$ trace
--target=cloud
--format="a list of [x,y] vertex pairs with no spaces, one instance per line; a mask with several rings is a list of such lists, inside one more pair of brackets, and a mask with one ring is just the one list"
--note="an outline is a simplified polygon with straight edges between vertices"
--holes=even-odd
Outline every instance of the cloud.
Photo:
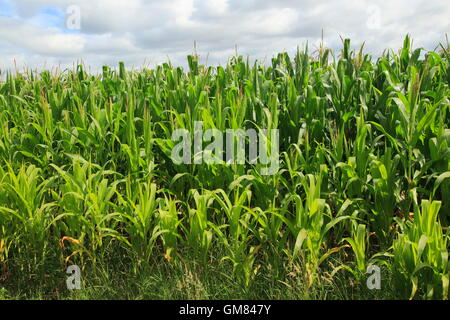
[[86,40],[82,35],[70,34],[61,34],[57,28],[38,28],[30,24],[21,24],[19,20],[15,19],[9,19],[4,17],[0,17],[0,24],[3,28],[0,28],[0,44],[14,48],[20,48],[21,52],[19,53],[27,53],[54,56],[70,56],[82,54]]
[[[197,42],[197,50],[210,64],[225,63],[227,58],[234,53],[236,44],[240,53],[263,59],[283,50],[294,51],[297,46],[302,46],[308,41],[312,47],[317,46],[323,29],[326,43],[335,50],[341,48],[340,37],[350,37],[355,48],[365,42],[367,51],[377,56],[386,48],[398,49],[407,33],[412,35],[416,47],[432,50],[444,39],[445,33],[449,31],[450,2],[446,0],[400,0],[396,1],[368,0],[332,0],[321,2],[310,0],[205,0],[170,0],[164,1],[140,0],[0,0],[0,68],[13,67],[13,61],[31,66],[42,66],[45,61],[47,66],[52,63],[70,66],[75,61],[82,59],[95,70],[100,68],[102,64],[115,64],[119,61],[124,61],[128,64],[138,66],[145,61],[155,64],[170,60],[175,64],[185,65],[185,56],[193,51],[193,43]],[[71,4],[80,8],[81,30],[71,30],[66,27],[67,9]]]

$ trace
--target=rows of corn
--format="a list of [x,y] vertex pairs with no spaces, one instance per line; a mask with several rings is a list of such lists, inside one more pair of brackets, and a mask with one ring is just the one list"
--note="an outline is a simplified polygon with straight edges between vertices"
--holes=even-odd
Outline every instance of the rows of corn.
[[[301,49],[292,57],[285,53],[279,54],[268,63],[251,63],[240,56],[232,57],[226,66],[200,66],[198,56],[188,56],[188,70],[165,63],[153,69],[127,70],[122,63],[115,69],[105,67],[100,75],[89,75],[81,65],[72,70],[16,73],[0,81],[0,279],[5,280],[14,268],[32,269],[50,259],[58,261],[62,271],[69,264],[96,264],[101,252],[115,246],[125,250],[136,269],[161,260],[168,264],[182,258],[187,249],[207,266],[213,254],[223,252],[221,262],[232,265],[233,277],[246,287],[262,272],[298,262],[308,286],[314,286],[326,268],[333,275],[347,273],[362,283],[369,265],[377,265],[392,274],[393,284],[399,298],[448,298],[450,265],[448,261],[450,233],[450,140],[449,117],[450,56],[447,47],[431,52],[411,49],[411,40],[407,37],[399,52],[387,51],[378,59],[350,47],[350,40],[345,40],[340,53],[322,47],[313,54]],[[171,157],[173,130],[184,128],[193,132],[195,121],[203,121],[204,129],[279,129],[280,169],[273,175],[261,175],[260,164],[174,164]]]

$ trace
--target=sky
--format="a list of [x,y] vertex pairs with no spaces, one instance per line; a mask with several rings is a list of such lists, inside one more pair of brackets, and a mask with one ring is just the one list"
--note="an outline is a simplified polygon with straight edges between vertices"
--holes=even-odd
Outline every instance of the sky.
[[414,46],[433,51],[440,42],[446,42],[446,33],[450,33],[450,0],[330,0],[326,1],[310,0],[162,0],[158,1],[148,0],[0,0],[0,70],[29,67],[40,69],[57,67],[66,68],[80,61],[97,73],[103,64],[116,66],[119,61],[124,61],[128,67],[152,66],[169,61],[176,65],[186,66],[186,55],[194,53],[194,47],[202,62],[211,65],[226,64],[228,58],[237,53],[256,59],[268,61],[275,54],[282,51],[295,52],[297,47],[303,48],[307,43],[313,52],[321,42],[322,30],[324,45],[338,51],[341,47],[341,38],[351,38],[353,47],[358,48],[365,41],[365,51],[379,57],[385,48],[399,50],[406,34],[410,34],[414,41]]

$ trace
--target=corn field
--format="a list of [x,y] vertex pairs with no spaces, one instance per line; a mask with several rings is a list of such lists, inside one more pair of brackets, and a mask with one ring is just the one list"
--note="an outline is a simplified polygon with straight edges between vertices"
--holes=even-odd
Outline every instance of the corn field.
[[[342,51],[335,53],[323,47],[312,53],[307,47],[291,57],[282,52],[266,63],[249,61],[241,56],[232,57],[225,66],[202,66],[197,55],[188,56],[188,69],[165,63],[152,69],[128,70],[122,62],[117,69],[105,66],[99,75],[91,75],[82,64],[72,70],[8,73],[0,83],[0,287],[19,289],[14,284],[20,280],[33,281],[64,276],[68,265],[99,268],[106,265],[106,254],[131,267],[131,273],[157,265],[164,268],[189,258],[194,259],[205,268],[216,263],[229,266],[229,280],[249,289],[262,274],[298,276],[307,290],[322,285],[325,276],[332,282],[343,276],[361,286],[366,286],[367,270],[370,265],[379,265],[399,299],[447,299],[449,290],[450,196],[450,137],[449,120],[450,52],[445,45],[433,52],[411,48],[411,40],[407,36],[400,51],[387,50],[377,60],[361,50],[353,50],[348,39],[344,40]],[[205,129],[279,129],[279,171],[272,175],[260,175],[260,164],[176,164],[171,160],[172,132],[181,128],[193,132],[195,121],[203,121]]]

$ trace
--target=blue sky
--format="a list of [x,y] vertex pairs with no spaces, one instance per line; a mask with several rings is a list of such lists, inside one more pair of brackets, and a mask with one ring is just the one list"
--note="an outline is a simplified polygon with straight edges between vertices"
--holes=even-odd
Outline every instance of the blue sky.
[[50,7],[45,7],[36,12],[36,15],[33,17],[32,21],[39,26],[43,28],[50,28],[54,27],[60,29],[62,33],[65,29],[65,24],[66,14],[62,8],[49,6]]
[[[350,37],[354,47],[358,47],[365,41],[365,49],[377,57],[385,48],[398,49],[407,32],[413,37],[415,46],[431,50],[445,39],[445,34],[450,31],[450,0],[398,0],[394,1],[374,0],[330,0],[326,1],[306,0],[166,0],[162,1],[146,0],[0,0],[0,69],[8,69],[15,65],[39,68],[58,66],[72,66],[74,62],[82,60],[94,70],[99,70],[103,64],[116,65],[118,61],[125,61],[128,66],[140,67],[145,64],[152,66],[170,60],[175,64],[185,65],[185,56],[193,51],[193,42],[197,42],[197,51],[209,64],[223,63],[235,53],[236,44],[240,53],[255,58],[268,60],[274,54],[280,51],[292,52],[308,43],[313,48],[319,45],[322,29],[324,33],[325,45],[335,50],[341,47],[340,37]],[[74,17],[79,19],[80,29],[73,29]],[[68,10],[74,6],[79,16]]]
[[0,16],[9,17],[11,17],[14,13],[14,7],[12,2],[5,0],[0,0]]

